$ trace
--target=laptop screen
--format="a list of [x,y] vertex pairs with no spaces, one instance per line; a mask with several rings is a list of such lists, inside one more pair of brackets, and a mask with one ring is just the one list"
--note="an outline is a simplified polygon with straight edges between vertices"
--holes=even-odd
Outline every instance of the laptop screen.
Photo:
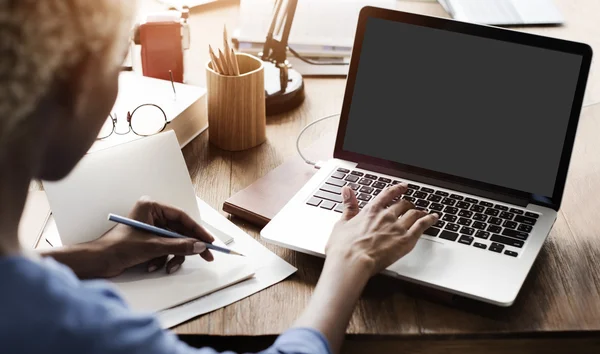
[[370,17],[366,25],[344,139],[343,150],[543,196],[552,196],[556,180],[582,61],[582,56],[563,52]]

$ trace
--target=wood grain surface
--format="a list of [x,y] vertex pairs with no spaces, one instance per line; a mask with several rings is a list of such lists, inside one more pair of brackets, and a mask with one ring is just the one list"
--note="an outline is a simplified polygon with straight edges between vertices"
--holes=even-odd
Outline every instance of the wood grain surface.
[[248,149],[264,143],[266,139],[266,118],[264,80],[264,69],[262,61],[247,54],[239,53],[236,55],[241,75],[237,76],[230,76],[222,75],[214,71],[211,64],[207,64],[206,70],[207,80],[208,120],[211,131],[209,138],[210,142],[219,148],[229,151],[239,151]]
[[[543,352],[586,352],[598,348],[597,338],[580,348],[582,341],[554,343],[547,338],[599,337],[600,332],[600,229],[598,222],[600,211],[600,143],[597,138],[600,131],[600,105],[591,105],[600,101],[600,75],[594,62],[585,102],[589,106],[583,110],[562,208],[556,223],[515,304],[508,309],[455,298],[450,305],[447,298],[425,293],[397,280],[379,276],[370,281],[354,312],[348,330],[351,341],[360,341],[355,347],[345,348],[347,352],[371,352],[363,348],[380,348],[377,352],[394,352],[408,348],[405,341],[430,340],[431,353],[470,352]],[[295,138],[300,129],[309,122],[340,110],[345,83],[343,79],[313,79],[306,79],[306,101],[297,109],[291,112],[267,118],[267,141],[258,147],[240,152],[223,151],[208,143],[208,133],[203,133],[183,150],[197,194],[213,207],[220,210],[224,201],[231,195],[249,185],[295,153]],[[178,326],[174,331],[183,335],[254,336],[277,335],[289,327],[307,304],[319,275],[323,260],[270,245],[265,246],[298,268],[298,272],[287,280],[239,302]],[[190,20],[192,31],[192,48],[190,54],[197,66],[188,67],[190,83],[205,85],[203,64],[208,60],[207,44],[220,45],[223,23],[229,28],[236,28],[239,2],[225,1],[193,11]],[[519,30],[586,42],[600,52],[600,25],[597,19],[600,12],[600,0],[555,0],[565,16],[567,25],[560,27],[529,27]],[[438,3],[398,1],[397,9],[439,16],[447,16]],[[308,131],[303,147],[336,130],[336,121],[321,123]],[[234,223],[258,239],[258,229],[242,221],[233,219]],[[425,352],[425,346],[414,342],[413,353]],[[544,338],[546,344],[538,346],[536,339]],[[439,341],[458,338],[449,345]],[[503,347],[491,339],[505,341]],[[556,351],[567,347],[573,351]],[[518,351],[524,345],[531,349]]]

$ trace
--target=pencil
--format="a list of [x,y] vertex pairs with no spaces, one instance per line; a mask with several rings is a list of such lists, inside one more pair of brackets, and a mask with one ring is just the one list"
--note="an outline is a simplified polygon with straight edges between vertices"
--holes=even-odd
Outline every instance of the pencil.
[[224,24],[223,37],[224,53],[226,60],[227,61],[229,70],[231,75],[235,75],[235,70],[233,64],[233,58],[231,55],[231,53],[228,41],[227,30],[225,25]]
[[224,70],[224,75],[232,75],[232,73],[229,68],[229,66],[227,62],[227,60],[222,51],[220,49],[218,50],[219,54],[219,60],[221,61],[221,65]]
[[[107,220],[122,224],[144,231],[151,233],[158,236],[169,238],[189,238],[180,234],[138,221],[114,214],[110,213]],[[234,255],[245,256],[240,253],[224,247],[217,246],[207,242],[201,241],[197,242],[203,242],[206,246],[206,248],[212,250],[228,254]]]
[[221,69],[215,54],[211,46],[209,44],[209,54],[211,58],[212,66],[212,67],[214,71],[220,74],[223,74],[222,67]]
[[234,72],[235,70],[235,75],[238,76],[240,75],[239,65],[237,59],[237,58],[233,49],[232,47],[231,52],[231,54],[233,62]]

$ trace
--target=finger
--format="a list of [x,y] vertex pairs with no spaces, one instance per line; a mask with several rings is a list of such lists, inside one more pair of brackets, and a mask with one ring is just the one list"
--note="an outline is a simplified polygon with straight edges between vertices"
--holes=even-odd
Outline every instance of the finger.
[[430,227],[434,225],[438,220],[439,218],[437,214],[429,214],[420,218],[415,222],[413,224],[409,229],[407,235],[411,238],[416,242],[421,235]]
[[178,228],[177,232],[181,233],[186,236],[194,238],[211,243],[214,242],[214,236],[207,230],[195,221],[186,213],[182,210],[171,206],[154,202],[154,207],[157,212],[165,222],[166,226],[174,230]]
[[185,256],[204,253],[206,250],[206,245],[202,242],[196,240],[192,238],[180,238],[176,239],[172,238],[158,238],[158,237],[148,242],[148,246],[152,257],[157,257],[167,255]]
[[167,261],[168,257],[169,256],[165,255],[150,260],[147,265],[147,269],[149,273],[151,273],[159,269],[164,267]]
[[180,269],[181,265],[183,264],[185,260],[185,256],[175,256],[168,262],[166,267],[166,271],[169,275],[175,272]]
[[415,222],[426,215],[428,214],[423,211],[422,211],[414,209],[410,209],[403,214],[397,222],[400,226],[402,226],[405,230],[409,230]]
[[350,220],[360,212],[358,201],[354,192],[351,188],[346,186],[342,188],[342,194],[344,206],[344,209],[342,217],[343,220]]
[[393,204],[388,207],[388,210],[392,213],[397,217],[399,217],[407,212],[407,211],[412,210],[415,208],[414,204],[406,200],[403,199],[398,202]]
[[201,253],[200,254],[201,257],[208,262],[212,262],[214,259],[214,257],[210,250],[207,249],[207,250]]
[[376,209],[385,209],[388,205],[392,204],[394,199],[400,196],[407,191],[407,185],[402,183],[388,187],[381,192],[372,202],[371,208]]

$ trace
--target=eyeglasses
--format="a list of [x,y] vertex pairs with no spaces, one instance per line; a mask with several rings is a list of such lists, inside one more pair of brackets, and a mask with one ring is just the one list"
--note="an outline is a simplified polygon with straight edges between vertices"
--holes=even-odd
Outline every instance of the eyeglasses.
[[142,104],[131,112],[127,112],[127,121],[128,127],[127,131],[118,131],[117,129],[118,121],[116,113],[111,113],[101,129],[97,138],[98,140],[105,139],[112,135],[114,133],[118,135],[125,135],[131,132],[139,136],[150,136],[162,132],[170,122],[169,122],[163,109],[157,105],[153,104]]

